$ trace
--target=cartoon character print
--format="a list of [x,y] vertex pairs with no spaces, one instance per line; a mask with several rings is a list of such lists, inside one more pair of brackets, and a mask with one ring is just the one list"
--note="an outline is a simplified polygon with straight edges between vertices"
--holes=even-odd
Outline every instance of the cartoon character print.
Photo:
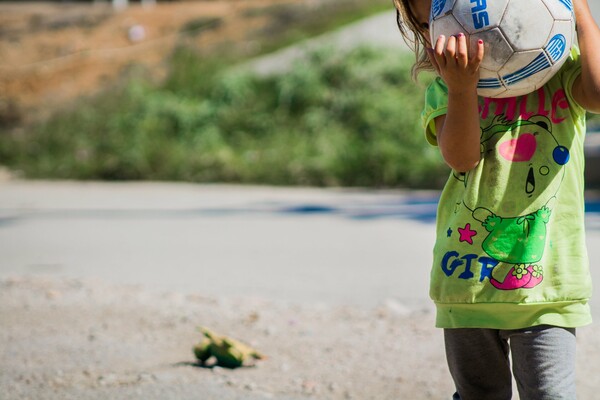
[[[560,144],[552,134],[550,121],[545,116],[536,116],[529,119],[508,123],[497,117],[490,126],[482,130],[482,159],[480,168],[457,176],[468,189],[471,182],[488,182],[487,187],[476,190],[466,190],[461,204],[472,212],[472,217],[481,224],[487,233],[481,244],[483,251],[497,263],[492,272],[487,275],[491,284],[496,288],[502,290],[529,289],[536,287],[543,281],[543,268],[540,264],[546,244],[546,226],[551,217],[553,201],[564,176],[564,165],[569,161],[569,150]],[[501,168],[509,173],[508,178],[500,178],[493,172]],[[495,204],[502,204],[502,210],[494,210]]]

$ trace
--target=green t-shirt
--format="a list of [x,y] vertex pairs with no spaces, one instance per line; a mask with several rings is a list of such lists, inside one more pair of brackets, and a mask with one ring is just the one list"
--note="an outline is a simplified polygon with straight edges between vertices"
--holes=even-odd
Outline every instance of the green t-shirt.
[[[545,324],[567,327],[583,326],[591,322],[588,300],[591,294],[591,281],[585,243],[583,183],[584,158],[585,110],[574,101],[571,92],[573,82],[581,70],[577,51],[573,50],[569,59],[557,74],[543,87],[527,95],[503,99],[479,98],[481,138],[481,160],[476,168],[466,173],[452,171],[439,201],[430,294],[437,307],[437,326],[444,328],[473,328],[516,329]],[[428,141],[436,145],[435,118],[447,112],[447,88],[439,77],[427,89],[423,121]]]

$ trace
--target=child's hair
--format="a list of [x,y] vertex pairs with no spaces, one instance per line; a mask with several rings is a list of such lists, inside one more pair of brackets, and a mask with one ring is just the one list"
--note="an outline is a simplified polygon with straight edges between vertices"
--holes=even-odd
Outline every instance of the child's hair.
[[409,0],[392,0],[396,9],[396,18],[398,27],[403,38],[406,43],[411,49],[415,53],[416,61],[412,68],[412,75],[415,80],[420,72],[425,71],[435,71],[427,54],[426,49],[431,46],[427,30],[422,27],[413,14],[410,9]]

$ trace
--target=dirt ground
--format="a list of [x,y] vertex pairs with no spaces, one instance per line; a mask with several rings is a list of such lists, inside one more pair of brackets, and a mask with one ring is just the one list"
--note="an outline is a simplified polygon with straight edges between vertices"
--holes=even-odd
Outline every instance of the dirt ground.
[[240,51],[255,52],[259,46],[257,38],[269,24],[274,7],[298,4],[308,7],[319,1],[287,0],[214,0],[210,1],[186,1],[143,6],[135,2],[122,11],[114,10],[109,3],[58,3],[28,2],[0,3],[0,123],[35,117],[32,113],[43,113],[47,109],[83,95],[89,95],[110,84],[132,65],[145,65],[159,79],[165,72],[163,63],[176,47],[184,42],[204,51],[210,51],[221,46],[235,46]]
[[[372,309],[304,303],[298,304],[255,298],[216,298],[203,295],[201,289],[195,294],[150,291],[141,287],[109,284],[101,281],[36,277],[8,278],[0,281],[0,386],[4,399],[103,399],[112,398],[156,400],[174,399],[233,400],[275,399],[282,400],[319,399],[450,399],[452,387],[445,366],[440,332],[432,327],[434,315],[431,306],[408,307],[392,300]],[[201,325],[245,341],[270,357],[254,366],[234,370],[202,367],[195,362],[191,347],[200,339],[196,328]],[[596,399],[600,341],[596,326],[578,331],[579,350],[578,369],[579,399]]]
[[[295,304],[256,298],[215,298],[203,296],[201,291],[190,295],[149,291],[140,287],[111,285],[100,281],[29,277],[4,279],[0,283],[0,340],[4,345],[0,355],[0,384],[4,399],[92,399],[115,398],[140,399],[193,399],[216,400],[239,399],[447,399],[451,387],[443,362],[439,332],[432,328],[433,311],[427,306],[412,309],[392,301],[372,309],[312,304]],[[235,370],[199,367],[196,363],[191,347],[201,338],[196,328],[201,325],[245,341],[269,356],[254,366]]]

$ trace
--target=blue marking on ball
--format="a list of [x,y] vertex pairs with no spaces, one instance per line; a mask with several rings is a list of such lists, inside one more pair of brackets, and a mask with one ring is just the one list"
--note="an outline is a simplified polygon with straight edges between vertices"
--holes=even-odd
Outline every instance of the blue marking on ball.
[[[447,0],[434,0],[432,1],[431,10],[431,19],[434,19],[438,17],[441,13],[444,8],[446,1]],[[563,0],[566,1],[571,1],[569,0]]]
[[559,0],[559,2],[565,6],[568,10],[572,12],[573,10],[573,5],[572,0]]
[[553,63],[559,60],[564,54],[566,50],[567,46],[567,42],[565,36],[561,34],[557,34],[551,38],[548,44],[545,49],[548,53]]
[[545,52],[538,55],[531,63],[517,71],[506,75],[499,79],[493,78],[481,79],[478,83],[478,88],[483,89],[491,89],[500,88],[503,81],[505,86],[509,86],[526,79],[548,68],[561,59],[565,52],[567,47],[566,38],[561,34],[557,34],[551,38],[544,50]]

